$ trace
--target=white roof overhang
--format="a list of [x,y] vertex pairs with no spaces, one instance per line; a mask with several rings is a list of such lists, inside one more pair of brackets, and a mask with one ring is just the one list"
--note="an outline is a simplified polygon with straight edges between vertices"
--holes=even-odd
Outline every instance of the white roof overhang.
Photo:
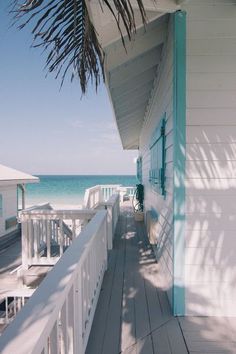
[[39,182],[39,178],[25,173],[8,167],[3,165],[0,165],[0,186],[13,185],[20,184],[33,183],[37,183]]
[[162,52],[163,45],[167,37],[168,19],[168,13],[174,12],[180,8],[176,0],[159,0],[156,2],[152,0],[143,0],[148,20],[148,22],[144,29],[137,5],[137,0],[130,1],[133,3],[137,29],[135,36],[131,41],[125,37],[125,49],[124,47],[116,24],[108,9],[104,7],[102,11],[96,0],[91,0],[88,2],[93,22],[98,33],[98,37],[105,53],[105,66],[106,84],[113,109],[117,126],[124,149],[138,149],[139,145],[139,139],[147,107],[153,87],[154,81],[157,76]]

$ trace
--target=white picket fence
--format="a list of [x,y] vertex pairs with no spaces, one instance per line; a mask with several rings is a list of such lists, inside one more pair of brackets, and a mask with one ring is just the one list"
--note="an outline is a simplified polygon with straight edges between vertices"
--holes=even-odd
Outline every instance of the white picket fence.
[[0,350],[1,354],[15,353],[20,354],[76,353],[83,354],[85,351],[103,278],[107,265],[107,212],[104,210],[99,210],[93,218],[81,232],[80,237],[76,238],[54,267],[48,274],[34,294],[27,303],[17,315],[15,319],[3,333],[0,339]]

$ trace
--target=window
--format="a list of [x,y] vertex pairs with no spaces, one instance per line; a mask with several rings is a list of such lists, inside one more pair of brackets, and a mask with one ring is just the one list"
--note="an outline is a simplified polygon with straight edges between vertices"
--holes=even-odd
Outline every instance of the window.
[[149,180],[157,192],[164,196],[165,194],[165,114],[164,114],[159,124],[155,130],[151,140],[150,149],[151,160],[150,167],[149,176]]
[[4,216],[3,215],[3,201],[2,194],[0,194],[0,217]]
[[11,217],[5,220],[5,230],[9,230],[7,229],[15,227],[17,226],[17,219],[14,215],[13,217]]
[[137,160],[136,164],[137,170],[137,178],[140,183],[142,183],[142,157],[140,156]]

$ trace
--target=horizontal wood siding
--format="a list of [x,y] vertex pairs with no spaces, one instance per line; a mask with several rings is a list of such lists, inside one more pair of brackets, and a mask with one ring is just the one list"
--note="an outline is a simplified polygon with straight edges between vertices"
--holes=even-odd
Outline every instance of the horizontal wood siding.
[[191,315],[215,315],[236,316],[236,259],[235,254],[236,242],[236,97],[236,5],[234,0],[189,0],[184,7],[187,13],[187,90],[186,165],[186,243],[185,266],[186,288],[186,314]]
[[17,216],[17,189],[16,184],[15,186],[11,186],[1,187],[0,189],[0,193],[2,196],[2,202],[3,208],[2,217],[0,217],[0,237],[7,233],[12,231],[15,227],[5,230],[5,220],[12,217]]
[[[161,255],[158,259],[160,266],[160,288],[167,290],[170,303],[172,304],[173,268],[173,234],[172,236],[173,228],[173,56],[172,25],[170,20],[168,27],[168,37],[164,46],[162,55],[162,59],[155,84],[152,97],[150,101],[148,112],[142,131],[140,139],[140,150],[143,160],[143,182],[145,190],[145,210],[155,209],[158,214],[158,225],[156,229],[157,239],[161,248]],[[164,113],[166,113],[166,169],[165,173],[166,179],[165,185],[166,191],[166,196],[165,198],[156,192],[149,182],[150,156],[150,151],[149,146],[151,139],[153,133]]]

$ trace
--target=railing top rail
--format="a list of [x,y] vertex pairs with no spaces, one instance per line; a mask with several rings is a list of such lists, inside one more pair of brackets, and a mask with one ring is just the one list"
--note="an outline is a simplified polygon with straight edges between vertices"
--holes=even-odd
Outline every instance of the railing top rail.
[[106,210],[99,210],[88,225],[82,231],[79,238],[76,238],[54,267],[48,274],[34,294],[23,308],[18,314],[15,319],[3,333],[0,339],[0,350],[1,354],[17,353],[20,354],[37,354],[42,352],[45,341],[45,337],[52,329],[54,323],[69,291],[78,267],[80,267],[97,233],[101,228],[106,217]]
[[43,217],[47,218],[61,218],[65,219],[76,218],[83,219],[90,218],[94,216],[96,212],[97,211],[89,209],[73,210],[58,210],[52,209],[54,210],[34,210],[28,211],[26,210],[22,212],[21,217],[24,218],[35,218],[39,217],[39,218]]
[[1,300],[5,298],[6,297],[28,297],[32,296],[32,295],[35,291],[35,289],[22,288],[18,288],[18,289],[5,290],[1,290],[0,294],[0,298]]
[[51,210],[53,209],[50,203],[47,203],[43,204],[35,205],[33,206],[22,210],[22,214],[24,212],[28,212],[36,210]]
[[111,206],[115,204],[117,201],[118,198],[119,200],[119,193],[115,193],[117,194],[113,194],[108,200],[101,203],[99,204],[102,205],[107,205],[105,206],[111,205]]
[[85,190],[84,201],[84,207],[86,208],[90,207],[90,201],[89,203],[90,196],[96,193],[100,193],[101,189],[101,186],[99,185],[95,185],[95,186],[88,188]]
[[104,185],[99,185],[103,188],[112,188],[119,187],[122,185],[120,184],[102,184]]

